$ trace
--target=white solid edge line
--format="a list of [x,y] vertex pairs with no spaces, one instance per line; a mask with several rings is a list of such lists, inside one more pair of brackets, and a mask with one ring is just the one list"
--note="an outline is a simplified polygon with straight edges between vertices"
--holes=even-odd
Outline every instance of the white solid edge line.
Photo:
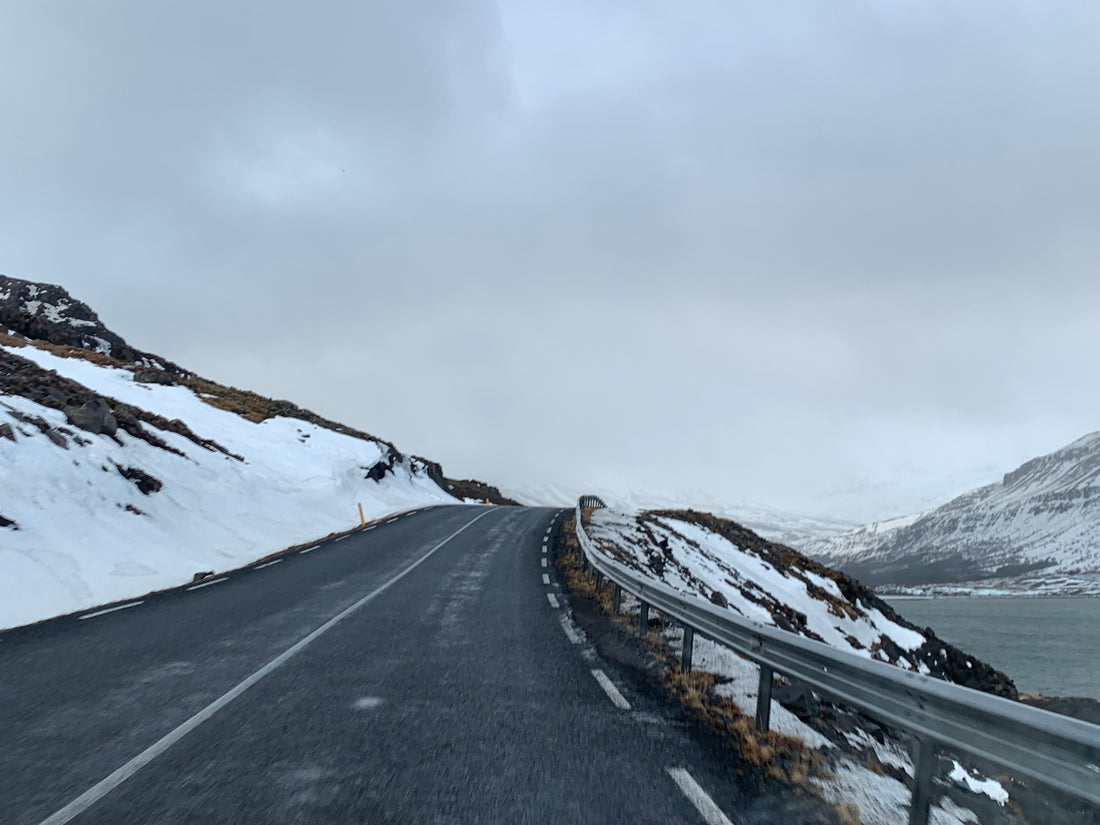
[[542,574],[542,578],[543,584],[549,585],[550,583],[550,579],[548,574]]
[[680,789],[702,816],[708,825],[732,825],[731,821],[704,790],[698,784],[686,769],[667,767],[667,772],[676,783]]
[[559,617],[560,622],[565,633],[570,642],[574,644],[582,644],[582,639],[573,628],[568,617],[564,612]]
[[451,540],[481,518],[493,511],[485,511],[447,537],[402,571],[307,635],[194,715],[56,812],[39,823],[39,825],[64,825],[109,793],[166,750],[310,644],[338,623],[368,603],[410,573]]
[[138,606],[144,603],[144,599],[133,602],[115,606],[79,616],[77,620],[84,620],[100,616],[122,610]]
[[204,582],[185,588],[187,591],[191,591],[203,588],[215,584],[227,581],[229,577],[223,577]]
[[547,593],[546,595],[549,602],[552,607],[556,609],[560,606],[555,595],[552,593]]
[[254,569],[256,570],[265,568],[282,562],[284,559],[280,558],[256,566]]
[[622,710],[631,710],[631,705],[610,680],[602,670],[598,669],[594,669],[590,672],[603,689],[613,703]]

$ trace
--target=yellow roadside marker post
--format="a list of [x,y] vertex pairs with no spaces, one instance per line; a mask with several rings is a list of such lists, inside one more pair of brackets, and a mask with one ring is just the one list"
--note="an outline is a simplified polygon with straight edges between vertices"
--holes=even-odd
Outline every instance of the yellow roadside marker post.
[[361,527],[365,525],[365,521],[363,509],[361,503],[358,503],[358,508],[360,519]]

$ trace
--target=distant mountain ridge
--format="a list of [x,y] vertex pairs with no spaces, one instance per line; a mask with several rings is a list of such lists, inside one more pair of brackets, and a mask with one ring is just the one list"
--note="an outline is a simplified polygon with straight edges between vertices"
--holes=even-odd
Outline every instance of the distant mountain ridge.
[[1100,592],[1100,432],[1093,432],[1052,453],[1028,461],[1002,477],[1001,482],[978,488],[926,513],[912,517],[868,525],[848,532],[807,542],[799,549],[825,564],[836,567],[872,586],[923,587],[929,585],[1051,592]]

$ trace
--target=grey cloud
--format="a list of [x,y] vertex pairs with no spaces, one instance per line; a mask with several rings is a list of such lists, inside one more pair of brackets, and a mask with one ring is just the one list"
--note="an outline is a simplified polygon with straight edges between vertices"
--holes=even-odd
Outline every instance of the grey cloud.
[[444,461],[458,475],[667,490],[710,489],[714,495],[815,508],[822,492],[909,473],[933,475],[1011,463],[1095,429],[1100,392],[1087,378],[1099,342],[1100,180],[1097,39],[1100,11],[1080,3],[904,3],[871,0],[854,4],[429,3],[18,3],[8,10],[0,41],[0,104],[11,127],[0,132],[0,270],[68,285],[129,339],[222,380],[294,399]]

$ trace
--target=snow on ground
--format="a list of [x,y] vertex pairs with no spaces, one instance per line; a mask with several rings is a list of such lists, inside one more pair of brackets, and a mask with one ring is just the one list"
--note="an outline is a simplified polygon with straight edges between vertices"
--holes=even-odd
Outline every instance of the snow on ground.
[[[273,418],[258,424],[210,406],[185,387],[139,384],[128,370],[102,367],[81,359],[64,359],[29,346],[12,351],[89,388],[97,393],[186,424],[200,437],[214,440],[245,461],[204,448],[175,433],[143,425],[184,456],[151,445],[119,430],[117,440],[67,427],[65,414],[16,396],[0,396],[0,423],[13,426],[16,441],[0,438],[0,514],[16,523],[19,529],[0,528],[0,628],[10,627],[188,582],[196,572],[232,568],[293,545],[358,525],[360,502],[367,519],[428,504],[455,503],[412,460],[399,461],[380,483],[366,478],[366,471],[384,458],[385,445],[347,436],[294,418]],[[73,433],[61,448],[35,427],[18,421],[13,412],[36,417]],[[145,495],[115,467],[136,467],[164,483],[162,490]]]
[[[648,555],[654,549],[646,529],[651,530],[657,544],[667,546],[661,578],[664,583],[684,593],[703,595],[712,601],[716,592],[742,617],[776,626],[776,605],[784,605],[804,615],[807,634],[832,645],[872,658],[872,650],[886,635],[903,650],[912,651],[925,643],[925,637],[888,619],[875,608],[840,609],[841,594],[834,581],[805,570],[782,571],[758,555],[742,551],[727,539],[693,523],[660,517],[647,521],[644,528],[638,521],[637,514],[601,508],[593,513],[589,534],[596,542],[605,537],[625,551],[633,551],[634,567],[653,573]],[[810,588],[818,588],[835,599],[829,602],[810,594]]]
[[[806,630],[836,647],[870,656],[870,646],[886,637],[908,652],[923,645],[925,637],[888,619],[875,609],[835,610],[831,597],[841,597],[836,582],[813,572],[791,567],[783,572],[760,556],[697,524],[662,516],[639,519],[640,513],[603,509],[593,511],[585,532],[602,551],[684,593],[713,600],[712,593],[720,593],[731,609],[750,619],[774,625],[780,604],[806,615]],[[862,825],[897,825],[908,821],[911,790],[898,776],[913,777],[913,764],[903,743],[887,738],[883,742],[860,727],[829,738],[772,699],[770,715],[770,730],[796,739],[827,756],[832,777],[813,779],[826,801],[856,805]],[[714,692],[732,700],[745,715],[754,716],[759,688],[759,666],[716,643],[697,636],[694,643],[693,667],[722,677]],[[929,812],[932,825],[971,825],[980,821],[976,813],[943,795]],[[1008,795],[1001,783],[975,775],[958,766],[949,778],[962,789],[987,795],[1003,805]],[[671,626],[665,629],[666,640],[673,650],[681,650],[682,630]],[[927,669],[902,657],[896,664],[923,671]],[[623,597],[623,610],[637,609],[636,599]],[[896,774],[892,776],[867,767],[875,763]]]

